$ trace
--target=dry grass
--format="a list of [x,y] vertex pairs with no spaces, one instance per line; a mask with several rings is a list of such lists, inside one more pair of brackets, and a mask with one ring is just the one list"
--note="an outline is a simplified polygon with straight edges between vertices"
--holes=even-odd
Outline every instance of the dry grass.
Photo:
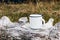
[[32,4],[33,3],[25,4],[0,4],[0,17],[5,15],[9,17],[12,21],[18,21],[18,17],[19,18],[23,16],[27,16],[27,18],[30,14],[35,13],[43,14],[43,18],[47,21],[50,17],[53,17],[55,19],[54,23],[59,22],[60,20],[60,2],[55,2],[57,3],[53,2],[49,2],[51,3],[45,2],[40,2],[36,5]]

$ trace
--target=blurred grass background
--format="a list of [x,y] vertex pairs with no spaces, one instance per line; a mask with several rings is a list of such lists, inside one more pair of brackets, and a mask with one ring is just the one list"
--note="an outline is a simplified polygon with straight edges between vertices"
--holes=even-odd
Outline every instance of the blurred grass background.
[[42,14],[44,19],[46,20],[46,23],[50,17],[51,19],[51,17],[55,19],[54,24],[58,22],[60,22],[60,2],[59,1],[57,2],[52,1],[50,2],[39,2],[36,4],[30,3],[32,2],[28,3],[16,4],[10,4],[12,3],[8,4],[4,3],[0,3],[0,17],[4,16],[8,16],[11,20],[11,21],[15,22],[13,21],[18,21],[19,18],[25,16],[25,17],[29,17],[30,14],[36,14],[34,13]]

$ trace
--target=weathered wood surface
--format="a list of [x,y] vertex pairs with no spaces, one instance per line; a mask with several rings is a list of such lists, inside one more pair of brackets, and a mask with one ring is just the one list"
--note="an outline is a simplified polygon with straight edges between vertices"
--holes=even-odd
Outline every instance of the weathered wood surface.
[[[0,24],[0,40],[60,40],[60,30],[59,29],[60,29],[60,23],[56,23],[55,25],[48,29],[43,29],[45,26],[42,29],[37,29],[37,30],[36,29],[33,29],[29,27],[29,23],[27,23],[25,22],[26,20],[25,20],[21,22],[21,21],[18,23],[18,22],[16,22],[14,23],[8,20],[7,19],[10,19],[6,17],[1,18],[4,19],[5,21],[4,23],[3,20],[2,20],[2,22],[1,22],[1,20],[0,21],[1,24],[3,22],[5,25],[2,24],[2,25]],[[6,23],[6,19],[8,22]],[[49,27],[48,25],[47,27]],[[4,18],[5,18],[5,19]]]
[[[56,29],[54,28],[46,30],[39,29],[41,30],[36,30],[28,28],[29,29],[21,27],[17,27],[16,29],[14,28],[9,28],[9,31],[8,29],[6,30],[2,30],[1,33],[0,31],[1,35],[5,35],[6,36],[2,36],[0,39],[5,39],[3,38],[10,40],[8,39],[12,40],[14,39],[17,40],[60,40],[60,32]],[[18,29],[17,30],[17,28],[18,28]],[[19,31],[19,29],[20,29],[20,30]]]

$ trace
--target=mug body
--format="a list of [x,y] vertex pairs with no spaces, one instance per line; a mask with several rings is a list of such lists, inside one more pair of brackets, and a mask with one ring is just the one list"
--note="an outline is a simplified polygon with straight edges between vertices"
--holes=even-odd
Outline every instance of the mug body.
[[35,14],[31,14],[33,15],[30,15],[29,20],[30,18],[30,27],[34,29],[40,29],[42,26],[42,15]]

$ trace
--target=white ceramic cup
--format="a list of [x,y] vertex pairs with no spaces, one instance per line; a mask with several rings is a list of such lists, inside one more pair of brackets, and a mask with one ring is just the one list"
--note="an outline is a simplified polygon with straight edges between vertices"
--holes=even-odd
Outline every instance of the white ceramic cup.
[[35,29],[40,29],[42,26],[42,22],[45,23],[43,17],[42,19],[42,15],[38,14],[31,14],[29,18],[30,26],[30,28]]

